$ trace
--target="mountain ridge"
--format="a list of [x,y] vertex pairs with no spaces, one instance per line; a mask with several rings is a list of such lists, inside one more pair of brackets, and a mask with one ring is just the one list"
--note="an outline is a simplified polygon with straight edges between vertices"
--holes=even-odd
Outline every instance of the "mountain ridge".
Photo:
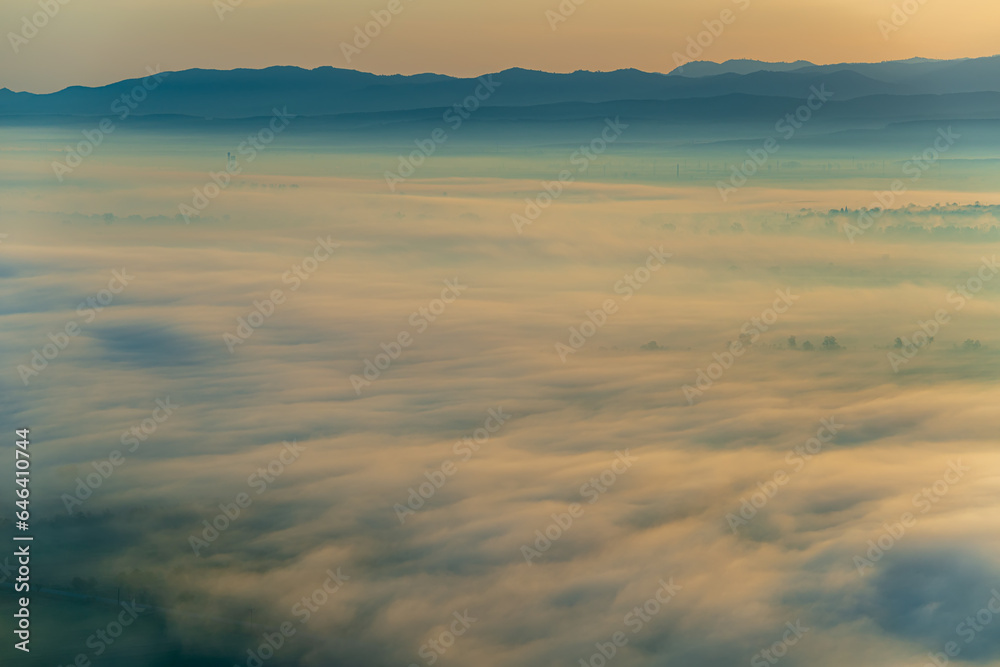
[[[130,106],[130,115],[172,114],[210,118],[245,118],[271,114],[272,108],[288,108],[289,113],[307,116],[323,116],[350,113],[376,113],[462,105],[470,109],[501,106],[526,107],[563,103],[594,103],[627,100],[672,100],[722,97],[739,94],[804,100],[824,85],[838,101],[881,95],[948,95],[961,93],[1000,92],[1000,55],[986,58],[947,60],[920,59],[841,65],[797,65],[806,61],[787,62],[785,71],[759,69],[744,73],[726,72],[694,77],[644,71],[633,68],[602,72],[582,70],[566,73],[553,73],[516,67],[470,79],[432,73],[382,75],[329,66],[307,69],[288,65],[256,69],[217,70],[198,68],[162,73],[158,82],[147,77],[125,80],[97,87],[73,86],[52,93],[38,94],[0,89],[0,116],[63,115],[99,117],[113,116],[111,105],[124,96],[132,95],[145,80],[147,86]],[[745,60],[736,62],[751,68],[769,64]]]

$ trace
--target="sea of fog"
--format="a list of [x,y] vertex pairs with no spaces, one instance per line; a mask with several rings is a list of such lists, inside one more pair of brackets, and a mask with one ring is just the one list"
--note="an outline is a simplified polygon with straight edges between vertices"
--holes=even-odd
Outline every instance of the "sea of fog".
[[[969,146],[913,170],[924,143],[891,150],[789,147],[734,186],[733,168],[744,169],[751,145],[656,147],[621,139],[583,158],[578,144],[468,146],[428,157],[397,181],[404,143],[340,148],[317,136],[280,137],[254,154],[238,151],[242,135],[136,134],[101,145],[64,175],[51,167],[80,131],[5,127],[0,134],[0,275],[3,423],[32,431],[34,561],[37,664],[152,665],[300,665],[655,666],[923,664],[953,644],[952,659],[1000,665],[999,619],[979,612],[1000,602],[1000,454],[997,450],[1000,288],[996,163]],[[11,563],[2,563],[0,613],[14,610]]]

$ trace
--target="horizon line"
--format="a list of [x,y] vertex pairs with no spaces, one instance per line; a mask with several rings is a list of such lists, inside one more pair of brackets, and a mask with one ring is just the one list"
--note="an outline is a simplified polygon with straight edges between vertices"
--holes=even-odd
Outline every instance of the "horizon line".
[[[245,67],[223,68],[194,67],[175,70],[161,70],[167,73],[180,73],[196,71],[214,72],[261,71],[280,68],[296,69],[311,72],[323,69],[330,69],[382,77],[405,77],[436,76],[459,80],[468,80],[516,70],[546,74],[567,75],[580,73],[605,74],[634,71],[646,74],[656,74],[667,76],[680,69],[692,64],[703,64],[722,65],[735,62],[751,62],[769,65],[793,65],[799,63],[806,63],[801,67],[827,67],[841,65],[873,65],[895,63],[907,63],[913,61],[940,62],[956,62],[972,60],[982,60],[1000,57],[1000,52],[994,55],[953,58],[929,58],[921,56],[913,56],[908,58],[877,61],[848,61],[825,63],[818,63],[806,60],[776,61],[768,61],[751,58],[731,58],[723,61],[703,60],[693,60],[667,71],[645,70],[634,67],[627,67],[608,70],[596,70],[580,69],[564,71],[537,69],[515,65],[503,69],[486,72],[475,76],[460,76],[428,71],[405,74],[400,72],[389,74],[381,74],[374,72],[331,65],[319,65],[311,68],[299,65],[283,64],[276,64],[263,67]],[[75,88],[97,89],[125,82],[140,80],[147,77],[142,76],[121,79],[97,85],[72,84],[47,93],[38,93],[27,90],[14,90],[5,86],[0,86],[0,91],[8,91],[16,94],[51,95]]]

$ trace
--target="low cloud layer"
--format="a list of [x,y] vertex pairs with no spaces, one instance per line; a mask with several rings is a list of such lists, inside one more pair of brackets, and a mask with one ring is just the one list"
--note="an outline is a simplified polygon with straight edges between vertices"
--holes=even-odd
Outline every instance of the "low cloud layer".
[[[958,626],[987,606],[997,585],[995,408],[997,283],[989,283],[959,310],[947,296],[976,273],[994,246],[956,240],[935,244],[869,235],[855,243],[817,216],[783,228],[804,204],[761,207],[782,197],[762,187],[744,205],[721,204],[714,188],[577,182],[520,235],[510,219],[540,187],[529,179],[426,179],[390,195],[380,180],[287,175],[257,178],[293,187],[228,190],[190,226],[171,218],[203,173],[171,167],[157,187],[142,179],[104,180],[117,170],[112,160],[89,171],[94,187],[31,185],[13,190],[3,246],[4,413],[34,435],[36,522],[47,584],[103,594],[124,584],[169,611],[152,635],[169,638],[195,664],[240,663],[285,621],[295,629],[268,664],[309,665],[596,665],[603,646],[608,664],[772,664],[762,651],[788,665],[919,665],[954,641],[965,659],[987,664],[1000,659],[992,624],[970,635]],[[951,320],[895,372],[889,359],[896,337],[909,337],[944,307]],[[795,195],[817,210],[863,205],[870,193],[818,188]],[[123,267],[134,278],[91,318],[86,306]],[[103,617],[97,609],[54,661],[70,662]],[[794,295],[789,308],[768,324],[778,291]],[[652,250],[670,254],[655,271],[641,272]],[[323,240],[340,244],[322,261],[314,251]],[[235,620],[233,626],[205,626],[204,616]],[[70,321],[80,332],[58,344]],[[447,280],[463,287],[446,301]],[[242,628],[252,608],[257,630]],[[561,360],[557,342],[574,350]]]

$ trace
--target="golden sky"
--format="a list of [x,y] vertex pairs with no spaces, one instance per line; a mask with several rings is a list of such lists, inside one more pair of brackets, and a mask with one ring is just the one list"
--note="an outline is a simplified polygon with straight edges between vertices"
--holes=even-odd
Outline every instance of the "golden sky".
[[633,67],[649,71],[668,71],[674,68],[674,55],[726,9],[732,12],[729,25],[709,41],[701,59],[753,58],[773,61],[803,59],[821,63],[889,60],[915,57],[950,58],[994,55],[1000,7],[993,0],[909,0],[916,9],[912,16],[897,15],[898,30],[883,34],[878,21],[890,21],[897,0],[582,0],[564,0],[563,6],[575,9],[553,28],[545,12],[559,12],[560,0],[510,0],[501,3],[476,0],[398,0],[401,9],[375,39],[348,63],[340,45],[353,39],[355,28],[373,19],[370,12],[386,10],[391,0],[96,0],[67,2],[29,39],[20,41],[25,19],[40,11],[38,0],[5,0],[0,7],[6,45],[0,48],[0,87],[44,93],[74,84],[97,85],[141,75],[149,64],[165,69],[259,67],[281,64],[310,67],[329,65],[382,73],[435,72],[456,75],[476,75],[516,66],[553,71],[606,70]]

